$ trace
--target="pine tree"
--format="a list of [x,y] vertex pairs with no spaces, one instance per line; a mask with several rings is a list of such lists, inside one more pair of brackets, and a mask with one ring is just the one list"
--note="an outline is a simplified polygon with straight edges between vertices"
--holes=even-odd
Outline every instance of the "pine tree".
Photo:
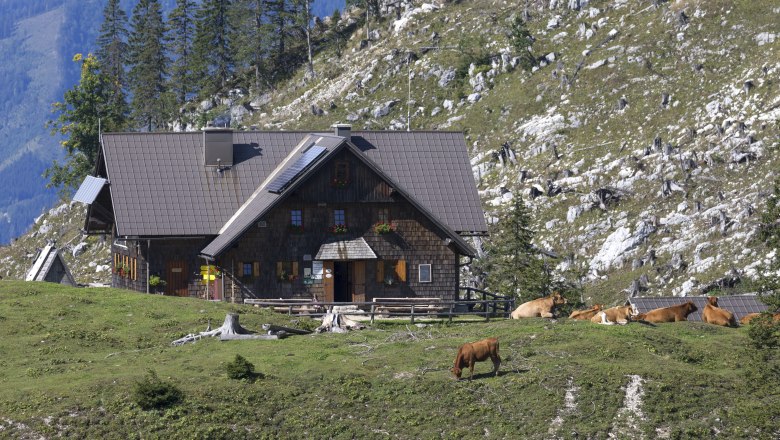
[[251,72],[253,86],[258,91],[270,86],[268,75],[268,64],[270,57],[270,41],[272,30],[267,16],[268,6],[266,0],[235,0],[230,19],[236,31],[232,40],[233,51],[235,55],[236,65]]
[[182,106],[196,90],[195,79],[192,72],[192,54],[195,29],[194,13],[196,5],[193,0],[177,0],[175,9],[171,11],[168,22],[169,42],[168,51],[173,58],[170,75],[169,88],[176,98],[177,106]]
[[170,115],[170,96],[167,92],[167,85],[166,78],[169,61],[165,51],[165,28],[159,0],[140,0],[134,9],[131,21],[131,33],[129,41],[129,61],[130,69],[129,76],[130,90],[132,94],[131,110],[133,119],[141,126],[151,131],[165,127]]
[[312,49],[312,16],[311,14],[312,0],[294,0],[298,5],[295,23],[304,34],[306,39],[307,61],[307,75],[311,77],[315,75],[313,64]]
[[477,269],[485,274],[487,287],[491,291],[526,301],[546,294],[550,283],[550,276],[545,264],[532,244],[534,232],[531,228],[531,216],[521,197],[516,196],[507,210],[500,215],[498,222],[490,227],[490,238],[485,244],[485,257],[477,262]]
[[232,26],[229,20],[229,13],[233,2],[229,0],[204,0],[200,7],[196,12],[196,29],[193,50],[193,70],[204,93],[208,94],[216,92],[224,88],[234,72],[234,58],[231,50],[232,46],[231,41],[233,37]]
[[104,10],[104,20],[101,26],[97,40],[97,60],[100,64],[101,68],[108,79],[112,93],[110,97],[112,106],[120,106],[126,109],[126,79],[125,69],[127,62],[128,42],[127,15],[120,5],[118,0],[109,0]]
[[65,193],[78,186],[86,175],[93,172],[100,148],[99,133],[109,131],[122,131],[125,127],[125,116],[123,106],[112,100],[113,94],[113,83],[101,69],[98,60],[92,54],[85,57],[78,53],[73,60],[82,64],[80,82],[64,93],[64,101],[53,104],[53,112],[57,114],[56,119],[48,121],[47,125],[54,135],[66,137],[62,144],[66,151],[66,162],[62,164],[55,161],[46,171],[44,176],[49,179],[48,187],[58,187]]

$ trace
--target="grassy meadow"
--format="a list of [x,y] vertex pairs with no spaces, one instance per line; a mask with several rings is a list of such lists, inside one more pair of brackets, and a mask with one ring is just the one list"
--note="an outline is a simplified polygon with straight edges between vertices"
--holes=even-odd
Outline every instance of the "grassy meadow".
[[[777,364],[751,348],[746,329],[720,328],[699,323],[679,323],[653,327],[637,324],[609,327],[564,319],[556,320],[430,322],[421,327],[402,321],[378,322],[368,329],[344,334],[293,336],[283,340],[222,342],[213,338],[175,348],[169,342],[191,332],[204,331],[208,321],[219,327],[227,311],[239,313],[242,326],[258,331],[264,322],[312,329],[316,322],[242,306],[134,293],[116,289],[75,289],[52,284],[1,281],[0,296],[0,438],[74,437],[79,438],[465,438],[469,437],[546,439],[559,438],[685,438],[772,439],[780,436],[780,396],[777,391]],[[459,344],[490,336],[499,337],[503,361],[498,378],[488,374],[491,363],[478,363],[473,381],[454,381],[448,373]],[[144,411],[133,401],[133,388],[151,370],[183,391],[184,401],[167,409]],[[253,381],[228,380],[224,368],[238,353],[254,364],[259,376]],[[639,387],[629,385],[639,375]]]

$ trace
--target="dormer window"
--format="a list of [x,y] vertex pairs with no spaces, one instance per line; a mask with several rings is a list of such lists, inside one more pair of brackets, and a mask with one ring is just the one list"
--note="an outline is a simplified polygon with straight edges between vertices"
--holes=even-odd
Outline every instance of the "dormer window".
[[336,161],[335,163],[331,180],[331,184],[333,187],[342,188],[348,186],[350,182],[349,169],[349,162],[341,160],[343,161]]

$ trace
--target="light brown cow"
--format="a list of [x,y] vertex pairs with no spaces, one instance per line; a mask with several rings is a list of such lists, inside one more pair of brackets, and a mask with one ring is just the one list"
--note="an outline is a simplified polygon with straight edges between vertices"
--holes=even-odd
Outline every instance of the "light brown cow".
[[596,313],[591,319],[591,322],[607,325],[613,325],[617,324],[622,325],[626,325],[630,321],[634,311],[630,305],[624,305],[610,308]]
[[728,327],[737,327],[737,323],[733,313],[718,306],[718,298],[710,295],[708,302],[705,306],[702,313],[702,318],[703,322]]
[[484,361],[489,358],[492,360],[494,367],[493,373],[497,376],[501,360],[499,353],[499,343],[497,338],[488,338],[472,343],[466,343],[460,346],[454,362],[454,365],[451,371],[458,380],[460,380],[463,368],[469,367],[470,373],[469,380],[473,378],[474,363]]
[[[762,315],[762,313],[749,313],[744,316],[740,319],[740,323],[743,325],[747,325],[748,324],[754,319]],[[773,314],[773,319],[772,319],[774,323],[780,322],[780,312]]]
[[511,318],[515,319],[536,317],[553,318],[554,316],[554,308],[557,306],[566,304],[567,302],[566,298],[556,291],[554,294],[524,303],[515,309],[511,314]]
[[574,311],[570,314],[569,318],[579,320],[589,320],[600,311],[603,310],[603,304],[596,304],[588,309]]
[[655,309],[643,314],[636,315],[635,319],[639,321],[644,321],[654,323],[676,322],[683,321],[687,321],[687,316],[692,313],[698,310],[697,306],[691,301],[673,306]]

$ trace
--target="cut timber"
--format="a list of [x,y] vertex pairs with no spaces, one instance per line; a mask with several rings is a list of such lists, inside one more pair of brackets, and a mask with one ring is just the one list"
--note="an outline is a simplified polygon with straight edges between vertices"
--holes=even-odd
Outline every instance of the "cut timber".
[[329,313],[323,316],[322,324],[315,330],[317,333],[328,332],[343,333],[355,329],[364,329],[365,326],[357,322],[347,318],[340,313]]
[[239,318],[237,314],[227,314],[224,322],[221,327],[216,329],[198,333],[199,334],[190,334],[172,342],[172,345],[177,346],[190,342],[194,342],[204,337],[208,337],[221,336],[221,340],[225,340],[228,337],[238,335],[250,335],[252,332],[240,326],[239,322]]
[[272,340],[283,339],[289,335],[285,332],[281,331],[274,334],[223,334],[219,337],[221,341],[234,340],[246,340],[250,339],[261,340]]
[[302,335],[311,334],[312,332],[308,330],[297,329],[269,324],[263,324],[262,328],[270,334],[275,334],[281,332],[292,334]]

